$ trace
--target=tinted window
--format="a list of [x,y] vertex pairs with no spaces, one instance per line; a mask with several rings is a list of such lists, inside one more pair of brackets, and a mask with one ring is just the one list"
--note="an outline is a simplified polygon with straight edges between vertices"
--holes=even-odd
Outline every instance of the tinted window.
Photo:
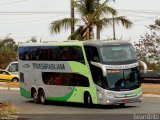
[[124,61],[135,60],[137,59],[136,56],[134,49],[132,45],[115,45],[111,46],[104,46],[100,48],[100,53],[102,57],[103,62],[107,62],[114,61],[112,62],[116,61],[114,62],[119,61]]
[[30,60],[35,61],[33,60],[48,61],[75,61],[79,62],[84,63],[84,59],[83,55],[82,48],[78,46],[41,46],[43,47],[37,46],[33,46],[35,47],[20,47],[19,50],[19,59],[24,60]]
[[88,87],[89,85],[89,83],[88,78],[79,74],[71,73],[59,73],[47,72],[43,72],[42,75],[42,77],[44,84],[52,85],[56,85],[71,86],[81,86]]
[[137,88],[141,85],[140,84],[141,80],[139,70],[137,67],[135,68],[120,70],[107,70],[107,74],[106,79],[108,83],[108,88],[111,89],[131,89],[129,90]]
[[88,62],[89,61],[99,62],[100,60],[97,49],[96,47],[89,46],[85,46],[85,50]]

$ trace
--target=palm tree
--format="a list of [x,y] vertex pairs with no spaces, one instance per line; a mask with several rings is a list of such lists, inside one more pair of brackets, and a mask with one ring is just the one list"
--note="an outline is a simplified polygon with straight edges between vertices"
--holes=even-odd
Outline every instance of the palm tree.
[[[76,31],[68,37],[70,38],[68,39],[74,39],[83,40],[87,39],[88,40],[93,38],[93,28],[96,27],[97,29],[97,39],[100,39],[100,31],[104,30],[102,29],[109,25],[112,25],[114,19],[114,23],[120,24],[121,23],[124,27],[129,28],[132,26],[132,22],[129,20],[124,17],[126,16],[118,16],[117,18],[117,11],[113,8],[107,5],[107,3],[111,0],[106,0],[101,4],[100,5],[99,0],[81,0],[81,2],[77,2],[73,0],[72,1],[74,6],[77,10],[81,16],[81,19],[73,18],[66,18],[52,22],[50,27],[51,31],[51,33],[58,33],[64,28],[67,30],[72,25],[76,25],[78,22],[83,21],[84,23],[84,25],[78,27]],[[113,19],[112,15],[113,16],[115,17]],[[111,16],[111,17],[107,17],[107,16]]]

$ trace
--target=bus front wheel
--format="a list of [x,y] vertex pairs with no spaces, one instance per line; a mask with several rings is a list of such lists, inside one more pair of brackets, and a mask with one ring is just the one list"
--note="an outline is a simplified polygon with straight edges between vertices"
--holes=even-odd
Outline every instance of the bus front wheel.
[[84,96],[84,102],[85,106],[91,108],[93,104],[92,103],[92,99],[90,94],[89,93],[85,93]]
[[45,104],[46,103],[46,99],[44,90],[42,89],[39,91],[40,99],[41,104]]
[[123,108],[124,106],[125,108],[125,103],[120,103],[119,106]]

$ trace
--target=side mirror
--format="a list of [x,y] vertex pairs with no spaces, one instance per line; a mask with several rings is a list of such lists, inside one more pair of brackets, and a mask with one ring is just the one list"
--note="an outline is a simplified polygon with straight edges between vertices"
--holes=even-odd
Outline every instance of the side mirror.
[[143,67],[143,73],[146,73],[147,71],[147,66],[145,62],[138,60],[139,64],[139,65]]

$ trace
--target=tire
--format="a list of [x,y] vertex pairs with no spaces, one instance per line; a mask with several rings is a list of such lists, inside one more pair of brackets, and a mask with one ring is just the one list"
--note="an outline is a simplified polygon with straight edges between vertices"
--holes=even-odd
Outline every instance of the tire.
[[33,93],[33,100],[35,103],[39,103],[39,96],[37,91],[35,90],[34,89],[32,95]]
[[125,103],[122,103],[118,105],[121,107],[125,107]]
[[84,103],[86,107],[91,108],[93,105],[91,95],[88,93],[87,92],[84,96]]
[[39,93],[40,103],[42,104],[46,104],[46,98],[44,90],[41,89]]
[[18,78],[14,78],[13,77],[12,82],[19,82],[19,79]]

